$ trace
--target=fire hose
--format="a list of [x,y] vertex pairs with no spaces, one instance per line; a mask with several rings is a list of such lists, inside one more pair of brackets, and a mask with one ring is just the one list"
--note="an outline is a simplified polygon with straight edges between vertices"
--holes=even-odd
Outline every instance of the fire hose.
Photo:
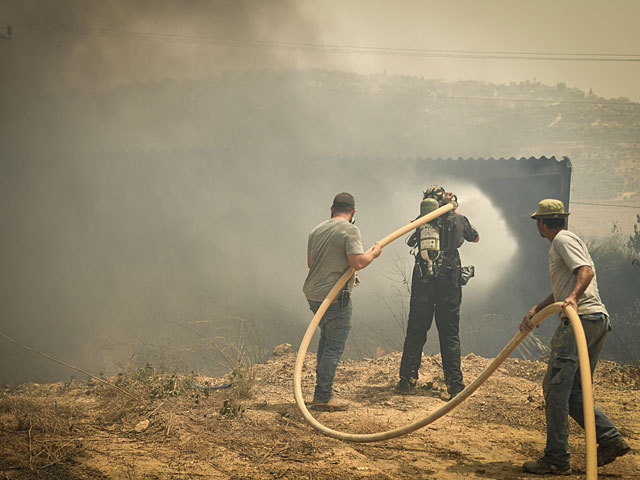
[[[297,354],[294,372],[294,394],[296,403],[306,421],[317,430],[330,437],[342,440],[356,442],[371,442],[387,440],[410,433],[431,423],[447,414],[470,396],[504,361],[528,334],[528,331],[519,331],[480,375],[461,392],[448,402],[425,417],[402,427],[382,432],[367,434],[358,434],[342,432],[327,427],[314,418],[306,407],[302,393],[301,378],[305,356],[314,333],[329,306],[347,281],[356,271],[350,267],[339,279],[324,299],[310,323],[306,331]],[[532,317],[530,323],[537,327],[547,316],[561,311],[569,318],[576,340],[582,389],[586,445],[586,480],[593,480],[597,478],[597,457],[593,395],[590,366],[585,334],[576,311],[571,306],[563,307],[563,302],[556,302],[546,307]],[[454,204],[449,203],[393,232],[378,242],[382,248],[403,235],[455,208]]]

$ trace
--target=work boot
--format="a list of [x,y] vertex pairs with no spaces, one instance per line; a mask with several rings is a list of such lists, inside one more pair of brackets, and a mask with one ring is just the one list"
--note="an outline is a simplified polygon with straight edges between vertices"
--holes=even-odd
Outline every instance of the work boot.
[[525,472],[540,474],[567,475],[571,475],[571,470],[570,466],[562,467],[552,464],[548,462],[543,458],[533,461],[528,461],[523,464],[523,468]]
[[448,401],[450,401],[459,394],[462,390],[460,390],[460,391],[452,393],[450,395],[448,399]]
[[616,458],[624,455],[630,451],[630,447],[626,441],[621,437],[617,437],[612,441],[598,446],[597,451],[597,463],[599,467],[610,463],[616,459]]
[[413,378],[407,377],[400,377],[400,379],[394,390],[397,393],[404,395],[411,395],[415,394],[417,380]]
[[341,411],[348,410],[349,404],[343,402],[339,402],[332,399],[328,400],[330,401],[324,402],[319,402],[314,400],[310,405],[311,410],[328,412]]

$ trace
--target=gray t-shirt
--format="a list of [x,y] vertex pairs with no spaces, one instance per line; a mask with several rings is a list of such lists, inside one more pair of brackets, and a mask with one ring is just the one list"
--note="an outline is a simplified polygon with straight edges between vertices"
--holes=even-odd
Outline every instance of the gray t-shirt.
[[[311,255],[311,265],[303,287],[304,294],[308,299],[316,301],[323,301],[326,296],[337,281],[350,266],[347,255],[364,253],[360,232],[356,226],[343,219],[328,219],[321,223],[312,230],[308,239],[307,253]],[[353,277],[347,283],[347,288],[351,289],[353,285]]]
[[574,271],[581,266],[590,266],[594,272],[594,276],[584,293],[577,301],[579,314],[602,313],[609,315],[600,298],[594,264],[586,246],[580,238],[568,230],[561,230],[555,237],[548,248],[549,256],[549,266],[553,293],[555,301],[563,301],[571,292],[575,286],[576,278]]

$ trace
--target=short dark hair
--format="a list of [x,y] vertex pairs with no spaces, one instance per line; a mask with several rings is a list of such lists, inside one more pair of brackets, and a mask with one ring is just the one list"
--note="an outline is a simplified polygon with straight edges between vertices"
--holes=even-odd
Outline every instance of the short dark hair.
[[332,207],[335,213],[343,212],[348,213],[355,209],[355,199],[351,194],[344,192],[337,194],[334,198]]
[[541,221],[542,219],[544,225],[545,225],[550,229],[554,230],[558,230],[565,229],[566,227],[566,218],[541,218]]

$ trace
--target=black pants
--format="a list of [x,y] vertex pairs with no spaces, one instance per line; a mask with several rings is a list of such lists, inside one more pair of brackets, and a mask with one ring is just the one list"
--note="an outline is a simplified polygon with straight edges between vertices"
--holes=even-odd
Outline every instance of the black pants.
[[450,394],[459,393],[464,387],[460,363],[461,354],[459,336],[459,312],[461,301],[461,288],[458,282],[453,282],[449,279],[420,276],[420,269],[417,264],[413,272],[409,316],[400,369],[400,376],[417,379],[422,355],[422,350],[427,338],[427,333],[432,324],[434,314],[439,337],[445,383]]

